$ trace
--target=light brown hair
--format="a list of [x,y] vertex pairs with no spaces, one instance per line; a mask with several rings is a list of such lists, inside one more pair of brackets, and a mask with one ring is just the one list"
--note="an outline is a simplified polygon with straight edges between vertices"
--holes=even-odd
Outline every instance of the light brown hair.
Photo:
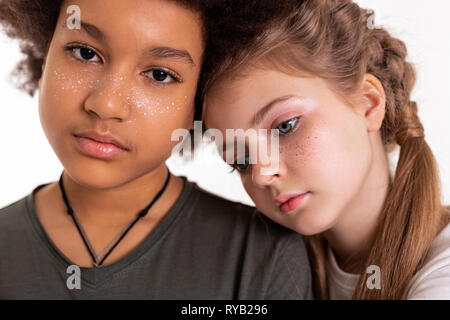
[[[441,203],[440,183],[436,161],[430,148],[424,138],[424,129],[417,113],[417,104],[409,98],[415,82],[415,72],[413,66],[406,61],[407,49],[402,41],[391,36],[384,28],[372,28],[370,21],[371,12],[361,8],[351,0],[338,0],[270,1],[262,0],[257,2],[225,1],[217,12],[228,12],[228,17],[216,26],[211,28],[210,48],[206,59],[202,85],[202,98],[206,96],[210,88],[221,79],[240,76],[258,62],[288,73],[311,74],[326,79],[336,91],[345,95],[352,95],[365,74],[370,73],[379,79],[386,93],[386,113],[380,131],[383,143],[387,147],[397,143],[401,147],[397,168],[382,210],[375,238],[370,246],[364,269],[371,265],[378,265],[381,269],[381,290],[369,290],[366,285],[367,273],[361,276],[353,296],[354,299],[403,299],[409,281],[421,266],[436,235],[449,221],[449,214]],[[321,234],[305,238],[312,264],[315,294],[317,298],[326,299],[328,294],[325,266],[327,245]]]

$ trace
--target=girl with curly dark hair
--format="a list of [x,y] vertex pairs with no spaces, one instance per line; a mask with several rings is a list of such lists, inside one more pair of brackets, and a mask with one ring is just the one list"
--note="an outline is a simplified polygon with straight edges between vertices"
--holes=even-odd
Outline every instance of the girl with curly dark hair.
[[[0,5],[0,22],[9,36],[20,39],[22,50],[27,57],[18,70],[18,75],[27,75],[22,87],[31,94],[39,88],[39,113],[42,126],[51,146],[64,167],[59,181],[38,186],[27,196],[0,210],[0,299],[38,298],[43,299],[275,299],[305,299],[311,297],[310,272],[303,241],[293,232],[253,214],[253,208],[225,200],[204,191],[184,177],[173,176],[164,164],[176,142],[171,140],[173,130],[191,128],[195,111],[194,103],[204,52],[206,33],[201,1],[175,0],[75,0],[71,1],[1,0]],[[265,232],[267,224],[272,225],[270,233]]]

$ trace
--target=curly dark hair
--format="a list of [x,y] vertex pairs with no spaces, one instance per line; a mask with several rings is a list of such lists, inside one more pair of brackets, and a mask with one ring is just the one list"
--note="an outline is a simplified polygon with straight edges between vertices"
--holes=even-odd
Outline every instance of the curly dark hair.
[[9,1],[0,1],[0,22],[7,36],[19,40],[21,52],[25,55],[25,59],[19,62],[14,72],[14,76],[20,79],[19,88],[25,90],[29,95],[33,96],[38,86],[38,82],[41,76],[44,58],[50,44],[57,21],[62,1],[63,0],[43,0],[39,1],[21,0],[13,0]]
[[[33,96],[38,87],[38,82],[42,74],[42,66],[54,32],[63,0],[0,0],[0,26],[2,26],[7,36],[11,38],[19,40],[20,49],[25,56],[24,60],[21,60],[13,72],[13,76],[18,79],[18,87]],[[200,0],[172,0],[185,7],[200,12],[203,18]],[[205,39],[206,33],[204,29]]]
[[222,76],[226,64],[237,65],[239,56],[244,52],[251,51],[246,49],[253,48],[256,44],[258,39],[267,29],[267,24],[277,20],[281,20],[285,16],[302,1],[298,0],[217,0],[215,1],[208,1],[204,4],[205,26],[208,31],[207,47],[204,58],[202,73],[199,86],[199,99],[203,100],[207,90],[214,81]]

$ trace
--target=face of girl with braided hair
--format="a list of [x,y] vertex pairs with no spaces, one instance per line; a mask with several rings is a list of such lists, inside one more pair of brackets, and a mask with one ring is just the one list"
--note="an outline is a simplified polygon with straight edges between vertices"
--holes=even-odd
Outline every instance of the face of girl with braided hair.
[[[217,128],[225,135],[227,129],[279,129],[278,165],[269,164],[277,169],[269,175],[262,174],[263,165],[257,159],[256,164],[232,166],[238,170],[245,189],[260,211],[273,220],[304,235],[311,235],[350,223],[347,218],[351,215],[357,229],[357,219],[366,219],[365,210],[371,210],[385,194],[381,193],[389,179],[388,163],[381,139],[380,129],[385,113],[385,96],[381,83],[372,75],[366,74],[355,94],[345,98],[334,91],[325,80],[313,77],[296,77],[272,70],[258,69],[234,80],[222,80],[213,86],[206,97],[204,117],[207,128]],[[226,152],[222,155],[226,160]]]

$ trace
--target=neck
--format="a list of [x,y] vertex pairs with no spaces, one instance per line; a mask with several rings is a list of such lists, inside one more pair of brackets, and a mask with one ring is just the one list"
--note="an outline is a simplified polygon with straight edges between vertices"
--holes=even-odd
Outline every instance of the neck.
[[[64,170],[63,177],[63,185],[70,205],[79,217],[84,221],[88,222],[101,226],[109,226],[122,225],[131,221],[143,209],[147,206],[162,188],[167,177],[168,171],[164,164],[155,170],[147,174],[129,182],[110,188],[101,189],[89,187],[78,183],[70,177],[70,175]],[[175,185],[179,185],[179,177],[176,181],[171,181],[159,199],[152,207],[149,211],[166,211],[169,202],[174,202],[179,194]],[[152,220],[153,215],[148,215]]]
[[333,228],[325,232],[325,237],[328,243],[336,255],[336,259],[340,267],[345,271],[351,273],[362,273],[373,240],[389,187],[390,177],[388,159],[380,140],[375,144],[373,160],[368,173],[359,191],[355,196],[353,201],[343,210],[338,221]]

